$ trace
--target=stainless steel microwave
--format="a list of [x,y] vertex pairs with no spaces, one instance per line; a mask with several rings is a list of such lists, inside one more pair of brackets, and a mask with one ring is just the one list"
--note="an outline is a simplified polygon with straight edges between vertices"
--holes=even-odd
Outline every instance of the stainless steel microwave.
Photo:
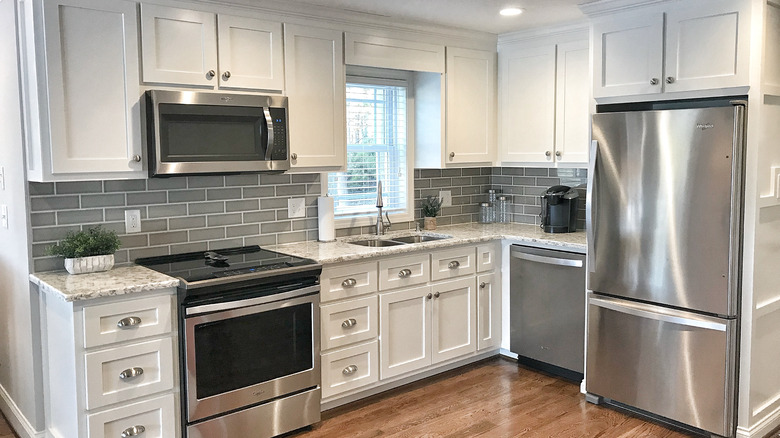
[[290,168],[287,116],[287,97],[281,96],[253,95],[182,91],[148,90],[143,98],[144,124],[149,174],[152,178],[181,175],[275,172],[282,172]]

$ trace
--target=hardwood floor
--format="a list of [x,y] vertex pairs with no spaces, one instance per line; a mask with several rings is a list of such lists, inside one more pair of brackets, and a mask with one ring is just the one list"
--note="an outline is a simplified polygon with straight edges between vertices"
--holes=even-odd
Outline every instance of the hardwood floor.
[[[571,438],[575,437],[624,438],[642,437],[653,438],[673,438],[694,436],[609,409],[587,403],[579,392],[578,385],[522,367],[507,359],[493,358],[363,400],[324,412],[322,421],[309,430],[291,434],[288,438],[334,438],[410,437],[485,438],[524,437],[532,438],[551,437]],[[0,438],[17,438],[5,420],[0,415]]]
[[337,437],[341,438],[398,437],[446,437],[450,438],[483,437],[659,437],[688,437],[692,435],[610,409],[586,403],[578,385],[522,367],[507,359],[493,358],[382,394],[325,412],[322,421],[311,428],[291,435],[295,438]]

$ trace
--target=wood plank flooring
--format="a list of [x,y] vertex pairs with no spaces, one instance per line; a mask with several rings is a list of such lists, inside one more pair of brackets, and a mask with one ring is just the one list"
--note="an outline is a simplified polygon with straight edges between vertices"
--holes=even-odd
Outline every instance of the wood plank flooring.
[[[576,437],[623,438],[645,437],[650,438],[676,438],[693,436],[615,410],[593,405],[585,401],[577,385],[518,365],[513,361],[501,358],[492,358],[341,407],[324,412],[322,421],[311,428],[289,435],[289,438],[358,438],[389,437],[462,438],[479,437],[488,438],[519,437],[535,438],[548,437],[572,438]],[[4,419],[0,415],[0,438],[18,438]]]
[[681,431],[676,430],[607,408],[586,403],[578,385],[516,365],[516,361],[500,358],[493,358],[338,408],[323,413],[323,420],[311,428],[289,435],[295,438],[337,437],[342,438],[400,437],[453,438],[482,437],[577,437],[624,438],[643,437],[672,438],[693,436]]

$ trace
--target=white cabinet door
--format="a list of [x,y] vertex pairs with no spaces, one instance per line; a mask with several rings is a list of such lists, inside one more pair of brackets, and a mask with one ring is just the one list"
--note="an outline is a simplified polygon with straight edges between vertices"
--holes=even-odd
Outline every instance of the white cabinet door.
[[477,349],[481,350],[489,348],[499,348],[501,341],[501,289],[498,284],[497,280],[498,276],[494,273],[477,275]]
[[475,280],[473,276],[472,277],[435,284],[431,288],[433,295],[431,339],[432,363],[437,363],[475,352],[477,344],[476,339],[476,303]]
[[431,365],[431,347],[430,343],[431,315],[430,307],[432,302],[430,286],[423,286],[389,293],[380,294],[380,347],[381,379],[385,379]]
[[663,33],[664,17],[662,12],[640,15],[616,15],[607,19],[594,23],[592,31],[593,40],[592,44],[594,64],[593,69],[593,95],[597,98],[604,97],[630,95],[658,93],[662,92],[663,74]]
[[138,75],[137,14],[135,2],[116,0],[60,0],[44,2],[45,61],[48,98],[49,136],[42,139],[42,161],[51,161],[49,166],[41,165],[44,170],[43,180],[55,180],[78,174],[86,178],[91,174],[100,174],[101,179],[144,177],[141,155],[140,112],[138,105],[140,93]]
[[495,123],[496,67],[496,54],[492,52],[446,47],[446,146],[444,162],[448,164],[490,162],[494,159],[496,143],[495,138],[496,127]]
[[218,15],[219,71],[219,88],[234,88],[272,90],[284,90],[284,76],[282,44],[282,23],[265,21],[252,18],[223,15]]
[[304,169],[321,168],[336,169],[345,167],[346,162],[345,87],[345,77],[343,55],[343,37],[340,31],[305,26],[285,24],[285,72],[289,110],[289,133],[292,169]]
[[217,83],[217,56],[216,23],[215,15],[211,13],[166,7],[142,3],[141,8],[143,70],[143,82],[148,83],[164,83],[214,87]]
[[502,49],[499,58],[501,66],[501,127],[502,161],[516,163],[553,163],[553,157],[555,126],[555,77],[556,49],[554,43],[540,47],[530,48],[510,48]]
[[750,25],[747,11],[739,10],[733,1],[710,1],[705,9],[700,7],[670,10],[667,15],[665,91],[670,92],[730,87],[748,85]]
[[559,163],[587,163],[590,134],[589,73],[589,46],[587,41],[578,41],[559,44],[557,48],[557,61],[556,74],[557,78],[555,120],[555,161]]

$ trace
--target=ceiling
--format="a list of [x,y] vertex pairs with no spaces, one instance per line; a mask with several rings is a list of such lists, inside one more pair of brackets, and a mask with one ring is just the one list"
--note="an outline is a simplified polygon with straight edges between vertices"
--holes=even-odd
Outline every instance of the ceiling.
[[[345,10],[422,23],[430,23],[497,34],[521,30],[554,24],[571,22],[584,18],[577,5],[589,0],[286,0],[286,4],[315,5],[341,10]],[[521,7],[526,11],[519,16],[511,17],[499,16],[499,10],[507,6]]]

